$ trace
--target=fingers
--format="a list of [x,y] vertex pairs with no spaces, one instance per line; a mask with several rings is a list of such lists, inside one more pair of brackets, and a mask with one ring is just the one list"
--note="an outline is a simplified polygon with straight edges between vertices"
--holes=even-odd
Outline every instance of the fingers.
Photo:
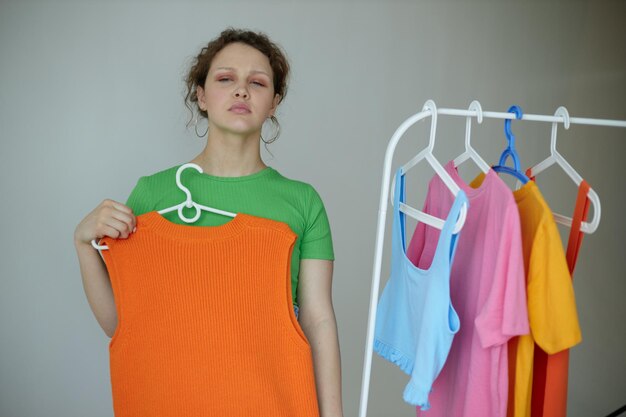
[[74,239],[77,244],[89,244],[94,239],[99,239],[105,236],[113,238],[127,238],[136,228],[136,217],[130,207],[116,201],[109,199],[105,199],[84,218],[81,221],[74,230]]
[[118,211],[126,213],[130,215],[132,215],[132,209],[129,207],[123,204],[113,200],[107,199],[108,200],[104,200],[115,209]]
[[102,228],[105,232],[105,234],[113,238],[127,238],[132,232],[134,226],[131,227],[126,221],[122,221],[115,217],[111,217],[106,220],[103,228]]
[[102,230],[102,233],[98,233],[99,236],[95,239],[98,240],[104,237],[110,237],[114,239],[122,238],[121,237],[122,235],[118,228],[114,226],[106,225],[100,226],[100,230]]
[[101,204],[102,208],[99,216],[101,224],[100,231],[109,236],[115,238],[126,238],[133,232],[136,227],[136,218],[133,213],[131,208],[114,200],[106,199]]
[[[124,211],[115,210],[112,214],[112,219],[122,223],[124,225],[124,229],[120,229],[121,232],[127,232],[123,237],[127,237],[136,227],[136,218],[130,210],[130,212]],[[126,206],[123,207],[127,208]]]

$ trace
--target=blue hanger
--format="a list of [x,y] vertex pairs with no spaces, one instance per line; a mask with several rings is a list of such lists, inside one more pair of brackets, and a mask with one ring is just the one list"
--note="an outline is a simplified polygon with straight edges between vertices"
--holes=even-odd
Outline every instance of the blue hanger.
[[[519,157],[515,149],[515,137],[511,130],[511,119],[506,119],[504,123],[504,129],[508,144],[507,148],[502,152],[498,165],[492,167],[495,172],[504,173],[514,176],[522,182],[522,184],[526,184],[530,179],[521,171]],[[517,119],[521,119],[523,115],[522,110],[519,106],[514,105],[509,108],[507,112],[511,112],[515,113]],[[506,161],[508,157],[511,157],[513,164],[513,168],[506,166]]]

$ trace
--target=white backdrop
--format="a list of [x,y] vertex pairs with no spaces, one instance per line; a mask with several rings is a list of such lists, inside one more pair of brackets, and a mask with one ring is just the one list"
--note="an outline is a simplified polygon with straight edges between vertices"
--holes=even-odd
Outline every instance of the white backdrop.
[[[386,145],[396,127],[432,97],[440,107],[466,108],[473,99],[480,100],[485,110],[505,111],[511,104],[519,104],[527,113],[552,114],[560,104],[566,106],[572,116],[626,119],[625,2],[530,1],[335,2],[275,1],[194,2],[190,1],[39,2],[1,0],[0,7],[0,182],[2,189],[0,251],[0,415],[9,417],[60,416],[112,416],[106,336],[97,324],[84,295],[72,239],[76,224],[105,197],[124,202],[138,177],[190,160],[204,146],[185,125],[188,116],[183,103],[183,77],[191,56],[228,25],[262,30],[287,50],[294,71],[289,92],[278,113],[283,133],[263,159],[286,176],[311,183],[323,197],[330,219],[336,252],[334,296],[341,341],[345,415],[357,415],[383,156]],[[626,143],[626,129],[575,126],[559,133],[559,150],[600,195],[603,211],[599,230],[584,240],[574,281],[584,341],[571,352],[570,416],[602,416],[626,403],[625,316],[626,273],[623,166]],[[402,402],[401,393],[407,378],[398,369],[375,356],[369,415],[412,416],[413,410]],[[535,164],[548,155],[550,124],[513,124],[523,166]],[[548,202],[559,212],[571,213],[577,188],[556,168],[543,175],[541,185]],[[464,120],[440,117],[435,153],[443,164],[463,150]],[[491,120],[473,129],[473,144],[488,162],[495,163],[504,146],[502,123]],[[427,123],[410,129],[398,150],[395,165],[405,162],[427,143]],[[409,203],[419,208],[432,172],[426,168],[412,172],[407,181]],[[386,241],[383,283],[388,273],[389,245]],[[470,180],[473,168],[470,162],[461,175]]]

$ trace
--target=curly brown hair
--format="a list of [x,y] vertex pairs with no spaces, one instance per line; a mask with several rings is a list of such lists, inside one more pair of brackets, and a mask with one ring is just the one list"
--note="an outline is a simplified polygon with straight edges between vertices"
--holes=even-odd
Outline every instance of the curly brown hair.
[[190,123],[193,118],[194,108],[201,115],[208,119],[208,113],[197,106],[196,86],[204,87],[205,81],[213,59],[217,53],[230,43],[240,42],[255,48],[268,57],[273,74],[274,93],[280,95],[279,104],[286,97],[290,67],[285,54],[283,50],[263,33],[229,27],[221,32],[219,36],[208,43],[193,60],[191,67],[185,79],[187,91],[185,98],[185,105],[191,113]]

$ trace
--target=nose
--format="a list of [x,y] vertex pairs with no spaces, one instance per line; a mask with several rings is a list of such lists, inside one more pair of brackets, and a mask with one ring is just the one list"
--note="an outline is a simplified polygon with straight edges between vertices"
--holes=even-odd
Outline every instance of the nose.
[[238,85],[234,92],[234,96],[238,98],[248,98],[248,92],[246,87],[242,85]]

